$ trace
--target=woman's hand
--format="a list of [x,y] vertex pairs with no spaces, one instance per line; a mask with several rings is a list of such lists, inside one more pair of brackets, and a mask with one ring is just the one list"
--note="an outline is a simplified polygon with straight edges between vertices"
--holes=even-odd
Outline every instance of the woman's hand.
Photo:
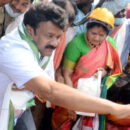
[[[98,71],[102,71],[102,79],[107,73],[107,71],[103,68],[98,68]],[[98,77],[98,72],[97,72],[93,75],[96,77]]]

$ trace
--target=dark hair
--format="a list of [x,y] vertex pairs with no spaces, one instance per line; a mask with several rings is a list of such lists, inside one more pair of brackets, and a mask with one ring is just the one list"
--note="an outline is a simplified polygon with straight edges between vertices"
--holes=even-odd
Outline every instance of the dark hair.
[[50,2],[40,2],[36,4],[35,4],[25,13],[23,23],[26,25],[30,25],[34,30],[36,33],[36,30],[40,22],[45,22],[50,21],[61,29],[65,29],[65,28],[68,23],[67,15],[63,9],[56,5]]
[[99,23],[95,22],[91,22],[89,23],[88,21],[87,26],[87,30],[88,30],[96,26],[98,27],[102,27],[107,34],[107,36],[109,32],[108,28]]
[[130,81],[129,83],[122,87],[120,89],[118,97],[118,102],[121,102],[125,104],[129,104],[130,102]]
[[[75,17],[77,15],[78,11],[77,10],[77,6],[75,1],[73,0],[69,0],[71,3],[73,7],[75,12]],[[75,19],[75,18],[74,17],[74,19]]]
[[121,87],[119,87],[115,85],[112,86],[108,91],[107,95],[107,99],[108,99],[115,102],[122,102],[124,104],[129,104],[130,102],[130,82],[127,83],[127,84]]
[[53,4],[54,3],[62,8],[67,12],[68,16],[69,22],[73,21],[75,18],[76,13],[77,15],[76,3],[74,1],[70,0],[53,0]]

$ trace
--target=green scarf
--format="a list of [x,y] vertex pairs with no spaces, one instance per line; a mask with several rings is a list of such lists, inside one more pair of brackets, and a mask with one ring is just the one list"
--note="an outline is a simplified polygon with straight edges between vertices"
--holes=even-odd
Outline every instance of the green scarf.
[[[40,64],[40,56],[39,55],[40,53],[36,45],[33,40],[32,35],[31,37],[30,32],[29,34],[24,24],[23,23],[21,29],[19,26],[18,30],[21,38],[27,42],[35,55],[39,64]],[[49,62],[50,58],[50,56],[48,56],[47,58],[46,56],[47,59],[45,63],[44,61],[44,65],[43,63],[42,67],[44,70]],[[43,60],[46,58],[44,57],[42,57],[42,61]]]

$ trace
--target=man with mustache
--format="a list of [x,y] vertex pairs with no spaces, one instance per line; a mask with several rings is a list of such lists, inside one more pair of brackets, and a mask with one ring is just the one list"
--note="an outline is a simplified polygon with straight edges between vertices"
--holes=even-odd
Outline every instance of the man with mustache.
[[[9,32],[13,30],[11,29],[13,29],[21,22],[22,22],[23,17],[22,14],[24,14],[31,5],[33,1],[34,0],[5,0],[7,1],[3,1],[3,4],[1,0],[0,7],[1,5],[0,10],[0,37],[1,37],[5,34],[6,30],[6,28],[8,33]],[[8,30],[7,27],[9,27],[7,26],[11,23],[15,21],[16,19],[16,24],[10,26],[10,27]]]

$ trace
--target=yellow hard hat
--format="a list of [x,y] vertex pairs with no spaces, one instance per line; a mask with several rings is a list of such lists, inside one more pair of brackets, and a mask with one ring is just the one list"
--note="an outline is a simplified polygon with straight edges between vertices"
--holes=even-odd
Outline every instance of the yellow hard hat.
[[94,19],[98,20],[107,24],[110,25],[113,30],[114,26],[114,17],[112,13],[113,12],[111,12],[106,8],[97,8],[93,10],[90,14],[87,19],[93,18]]

